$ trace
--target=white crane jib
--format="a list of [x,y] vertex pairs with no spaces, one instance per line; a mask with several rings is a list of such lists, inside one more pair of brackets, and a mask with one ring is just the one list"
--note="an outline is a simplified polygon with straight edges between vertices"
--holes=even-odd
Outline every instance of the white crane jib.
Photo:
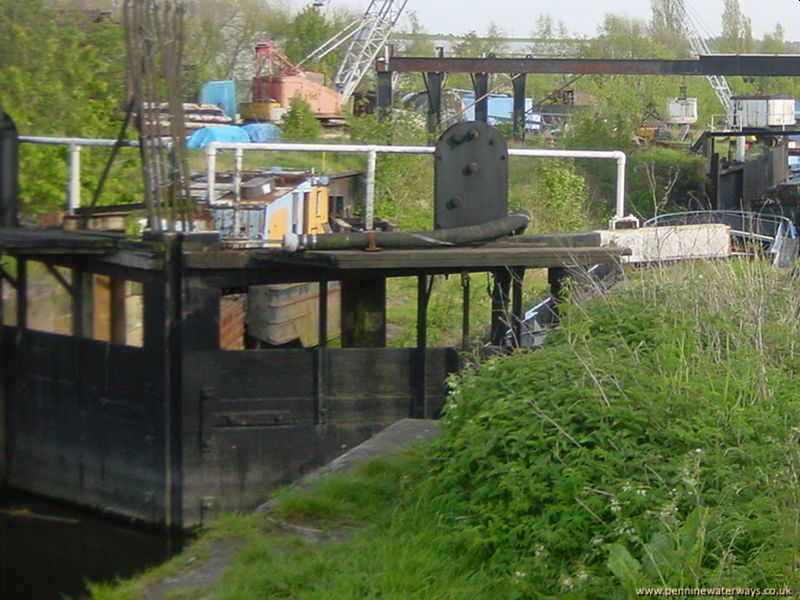
[[[320,59],[350,39],[348,48],[332,82],[334,88],[340,92],[342,105],[348,101],[365,75],[372,69],[377,56],[386,44],[395,25],[407,4],[407,0],[371,0],[363,16],[352,22],[304,59],[300,64],[310,61]],[[316,0],[313,5],[318,7],[325,4],[325,0]]]
[[[710,50],[705,39],[700,33],[698,28],[688,11],[687,7],[684,0],[672,0],[671,4],[679,18],[685,35],[686,35],[693,53],[697,55],[711,55]],[[718,75],[708,75],[707,79],[718,99],[722,105],[727,115],[731,113],[733,107],[731,98],[732,92],[730,87],[725,77]]]

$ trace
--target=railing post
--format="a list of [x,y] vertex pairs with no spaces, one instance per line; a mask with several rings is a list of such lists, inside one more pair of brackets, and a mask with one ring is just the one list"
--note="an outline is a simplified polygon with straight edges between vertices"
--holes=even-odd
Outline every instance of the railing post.
[[70,215],[74,215],[80,206],[81,186],[81,145],[77,144],[69,144],[69,176],[68,199],[68,211]]
[[372,230],[374,227],[374,211],[375,189],[375,185],[377,158],[377,152],[375,148],[369,148],[368,153],[366,187],[365,225],[365,230]]
[[212,205],[214,201],[214,197],[216,181],[216,162],[217,148],[213,142],[206,147],[206,168],[207,190],[207,199],[210,205]]
[[234,228],[235,236],[239,237],[241,233],[241,216],[240,212],[241,196],[242,168],[244,150],[237,146],[234,151],[234,170],[233,174],[234,196]]
[[625,217],[625,198],[626,176],[626,155],[621,152],[617,159],[617,177],[616,200],[616,216],[620,218]]

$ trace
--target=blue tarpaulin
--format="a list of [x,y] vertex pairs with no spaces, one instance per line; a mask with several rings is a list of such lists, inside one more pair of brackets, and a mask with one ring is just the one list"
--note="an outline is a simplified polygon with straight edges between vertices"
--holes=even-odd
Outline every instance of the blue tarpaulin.
[[[495,126],[501,123],[511,123],[513,118],[513,96],[506,94],[490,94],[487,100],[488,108],[488,123]],[[541,125],[541,114],[531,112],[533,101],[529,98],[525,98],[525,129],[529,131],[536,131],[540,129]],[[453,91],[459,95],[467,108],[464,115],[467,120],[475,120],[475,96],[474,92],[457,89]]]
[[241,127],[235,126],[220,126],[216,127],[207,127],[199,129],[191,136],[187,143],[187,148],[194,150],[203,148],[210,143],[216,141],[220,142],[249,143],[251,139],[247,132]]
[[280,142],[282,139],[282,132],[278,126],[270,123],[252,123],[241,126],[247,132],[252,142],[261,143]]

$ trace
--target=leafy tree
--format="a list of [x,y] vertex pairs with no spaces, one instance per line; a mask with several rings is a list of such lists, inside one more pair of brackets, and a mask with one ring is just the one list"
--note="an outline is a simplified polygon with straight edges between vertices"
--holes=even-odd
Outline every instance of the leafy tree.
[[[43,0],[0,0],[0,97],[6,111],[14,118],[21,133],[25,134],[94,137],[113,137],[118,131],[124,95],[124,44],[122,30],[116,22],[106,19],[97,20],[97,15],[86,11],[65,11]],[[63,149],[24,144],[21,151],[21,199],[24,212],[64,207],[66,168]],[[94,186],[106,155],[85,151],[83,159],[83,184],[90,189]]]
[[295,95],[290,102],[290,106],[282,122],[282,127],[285,139],[293,141],[306,141],[308,142],[317,140],[321,134],[322,128],[309,103],[299,95]]
[[744,54],[753,52],[754,48],[751,20],[743,14],[738,0],[725,0],[724,8],[722,16],[722,22],[721,33],[719,41],[720,51],[724,53]]
[[542,13],[538,15],[532,35],[534,41],[530,49],[532,55],[539,57],[553,56],[562,57],[574,55],[575,50],[578,46],[570,39],[570,35],[565,25],[562,21],[555,22],[552,16],[546,13]]
[[[290,32],[285,47],[287,58],[293,62],[298,63],[304,60],[307,56],[331,37],[335,30],[318,10],[311,6],[308,6],[294,18],[290,26]],[[321,70],[331,77],[339,61],[340,53],[334,52],[327,56],[319,63],[303,66]]]
[[433,45],[424,26],[419,19],[416,11],[410,10],[405,12],[401,22],[401,31],[403,39],[401,46],[403,53],[412,56],[434,56],[434,50]]
[[248,79],[252,76],[253,50],[257,43],[266,39],[284,39],[290,22],[290,14],[284,0],[196,0],[187,4],[185,64],[194,68],[194,86],[189,92],[189,96],[196,95],[202,82],[219,79]]
[[780,23],[777,23],[773,32],[765,34],[762,42],[760,51],[765,54],[780,54],[789,53],[788,46],[785,37],[785,31],[783,27]]
[[653,57],[653,51],[655,47],[651,39],[647,24],[644,20],[626,18],[611,14],[606,14],[598,31],[598,35],[590,45],[590,52],[593,56],[624,59],[632,58]]
[[668,0],[651,0],[651,12],[650,31],[652,40],[659,45],[659,56],[666,56],[683,57],[690,55],[690,47],[686,38],[680,13],[675,10],[674,2]]
[[460,42],[455,46],[454,51],[455,55],[459,57],[479,57],[491,54],[499,55],[507,53],[507,45],[504,41],[505,35],[502,29],[498,27],[495,23],[491,22],[488,27],[486,35],[480,36],[476,31],[472,30],[465,34]]

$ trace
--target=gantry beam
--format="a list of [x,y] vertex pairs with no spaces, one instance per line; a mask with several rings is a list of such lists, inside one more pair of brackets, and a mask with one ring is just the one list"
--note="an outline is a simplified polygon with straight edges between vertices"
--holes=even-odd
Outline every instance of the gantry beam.
[[377,59],[377,72],[392,73],[402,72],[441,73],[521,73],[657,75],[701,76],[717,75],[734,76],[800,76],[800,55],[706,55],[693,59],[584,59],[562,58],[461,58],[392,56],[387,59]]

